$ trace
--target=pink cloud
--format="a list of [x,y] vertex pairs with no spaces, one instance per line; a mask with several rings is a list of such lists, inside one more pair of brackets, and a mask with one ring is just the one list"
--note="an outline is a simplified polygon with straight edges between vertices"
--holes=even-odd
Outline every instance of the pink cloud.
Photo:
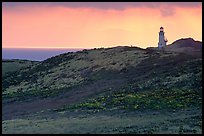
[[[133,7],[122,10],[110,9],[105,10],[102,8],[90,8],[80,7],[76,8],[63,6],[38,6],[34,5],[30,6],[15,6],[15,8],[11,8],[7,6],[3,6],[2,14],[3,40],[3,47],[67,47],[74,48],[104,46],[123,44],[137,44],[142,47],[146,47],[150,45],[156,46],[158,38],[158,30],[161,25],[165,26],[166,33],[170,42],[179,38],[187,35],[197,39],[201,39],[201,29],[202,27],[201,22],[202,16],[201,14],[202,8],[194,6],[195,7],[186,6],[185,8],[181,6],[175,8],[170,13],[161,8],[139,7],[135,8]],[[184,32],[178,32],[177,27]],[[162,9],[164,14],[161,14]]]

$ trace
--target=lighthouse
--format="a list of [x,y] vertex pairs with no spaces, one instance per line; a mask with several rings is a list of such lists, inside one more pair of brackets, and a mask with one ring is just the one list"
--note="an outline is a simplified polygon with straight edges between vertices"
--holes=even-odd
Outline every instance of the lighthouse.
[[162,27],[160,27],[159,37],[158,48],[160,49],[165,47],[166,45],[167,40],[164,35],[164,28]]

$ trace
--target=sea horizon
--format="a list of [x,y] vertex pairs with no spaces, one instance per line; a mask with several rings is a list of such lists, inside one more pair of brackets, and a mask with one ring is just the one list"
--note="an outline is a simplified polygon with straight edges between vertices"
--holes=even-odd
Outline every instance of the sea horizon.
[[2,48],[2,59],[20,59],[24,60],[39,61],[43,61],[51,57],[59,55],[64,53],[71,52],[75,52],[84,50],[84,48]]

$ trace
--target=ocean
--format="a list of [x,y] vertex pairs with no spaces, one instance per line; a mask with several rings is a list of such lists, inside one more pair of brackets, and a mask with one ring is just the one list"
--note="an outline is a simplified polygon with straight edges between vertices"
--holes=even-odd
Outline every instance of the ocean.
[[2,59],[20,59],[27,60],[38,61],[42,61],[54,56],[65,53],[70,52],[74,52],[84,50],[82,49],[67,49],[69,48],[63,49],[57,49],[41,48],[37,48],[33,49],[27,48],[2,48]]

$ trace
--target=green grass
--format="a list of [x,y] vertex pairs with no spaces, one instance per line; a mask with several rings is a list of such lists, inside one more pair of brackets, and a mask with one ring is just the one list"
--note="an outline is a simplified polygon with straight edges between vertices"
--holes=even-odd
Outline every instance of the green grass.
[[14,72],[19,70],[23,68],[25,68],[34,64],[37,63],[37,62],[25,60],[2,60],[2,75],[3,77],[7,74],[11,72]]
[[[112,71],[116,72],[121,70],[128,66],[136,66],[140,62],[147,57],[144,50],[140,50],[136,48],[131,48],[131,50],[127,47],[119,47],[111,49],[102,49],[85,51],[81,51],[74,53],[67,53],[59,55],[55,57],[50,58],[33,66],[29,68],[21,67],[25,69],[19,70],[17,64],[14,68],[10,68],[11,70],[16,72],[8,76],[3,78],[2,86],[5,93],[15,92],[23,89],[23,92],[33,90],[39,90],[46,91],[47,89],[52,90],[56,90],[60,89],[60,87],[64,88],[74,86],[83,82],[89,77],[88,81],[89,80],[96,80],[100,79],[101,74],[107,71],[110,73]],[[29,86],[21,83],[25,82],[31,86]],[[3,68],[4,73],[8,68]],[[102,72],[99,76],[96,74]]]
[[2,98],[4,99],[15,98],[16,101],[24,101],[29,100],[33,98],[44,98],[53,97],[59,94],[70,90],[73,87],[67,87],[58,89],[50,90],[52,89],[46,90],[42,91],[44,90],[35,89],[37,90],[33,89],[32,89],[28,91],[24,91],[24,92],[21,90],[14,92],[7,92],[4,94],[3,92]]
[[84,134],[88,133],[93,134],[102,134],[100,133],[109,134],[107,133],[114,134],[155,134],[164,133],[168,134],[173,133],[190,134],[188,133],[195,134],[193,133],[202,134],[202,128],[201,126],[202,122],[202,118],[199,112],[195,109],[190,112],[188,111],[182,111],[174,113],[159,113],[161,112],[154,113],[148,112],[150,113],[142,113],[123,114],[115,113],[114,115],[106,114],[77,115],[73,116],[65,115],[64,116],[60,115],[55,115],[58,117],[54,118],[41,117],[37,115],[34,117],[27,117],[27,119],[21,119],[7,120],[2,122],[2,133],[5,134],[28,134],[26,133],[37,134],[35,133],[42,134],[46,133],[49,134]]
[[178,110],[195,107],[201,107],[202,105],[202,98],[200,93],[196,91],[192,90],[168,89],[170,90],[164,89],[159,89],[161,90],[157,90],[138,92],[128,92],[128,90],[117,91],[117,92],[105,95],[92,99],[90,99],[85,102],[84,102],[77,104],[70,105],[66,105],[62,108],[56,109],[56,111],[73,110],[78,110],[94,112],[106,111],[119,110],[141,110],[139,111],[148,110],[164,110],[173,111]]
[[[31,94],[32,90],[36,90],[48,93],[52,91],[58,93],[52,90],[59,90],[65,88],[73,87],[79,85],[84,84],[88,81],[92,82],[96,82],[100,80],[112,80],[116,79],[121,80],[128,80],[131,82],[136,82],[140,85],[143,90],[152,89],[158,89],[153,86],[168,86],[169,88],[173,87],[171,85],[177,84],[176,86],[187,84],[193,88],[200,86],[201,74],[197,75],[201,70],[202,72],[201,63],[202,60],[197,60],[189,56],[184,55],[180,54],[173,54],[163,53],[157,54],[154,52],[148,52],[148,51],[135,48],[123,47],[119,47],[115,48],[103,49],[84,51],[73,53],[67,53],[59,55],[55,57],[50,58],[33,66],[29,68],[25,68],[21,70],[17,71],[9,76],[3,78],[2,87],[4,94],[9,97],[16,97],[12,93],[17,91],[24,92],[28,91],[27,94]],[[176,78],[175,75],[181,76]],[[172,83],[177,80],[179,82]],[[190,78],[193,80],[189,82]],[[188,62],[192,60],[192,63]],[[139,83],[141,80],[142,84]]]
[[[202,115],[201,111],[202,105],[202,59],[197,59],[184,54],[168,53],[163,52],[157,53],[141,49],[124,47],[93,50],[62,54],[51,58],[30,67],[24,66],[14,62],[3,62],[3,72],[8,73],[2,79],[3,101],[5,105],[7,104],[12,107],[12,102],[21,101],[16,103],[25,104],[24,109],[6,110],[3,117],[7,114],[6,118],[12,117],[12,120],[3,120],[2,125],[3,133],[140,133],[144,134],[159,133],[202,133],[201,125],[202,123]],[[44,104],[38,106],[44,110],[40,112],[20,114],[33,109],[32,104],[26,105],[28,99],[31,103],[41,99]],[[60,106],[53,109],[46,107],[62,98],[70,101],[61,101]]]

